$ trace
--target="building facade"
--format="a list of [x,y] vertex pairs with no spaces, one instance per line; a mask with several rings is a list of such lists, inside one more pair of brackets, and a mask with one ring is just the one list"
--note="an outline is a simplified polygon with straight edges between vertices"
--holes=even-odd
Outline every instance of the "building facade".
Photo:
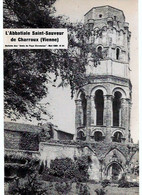
[[[104,140],[108,142],[120,142],[127,143],[131,141],[130,126],[131,100],[132,87],[130,79],[130,41],[131,33],[129,30],[129,24],[125,22],[125,17],[122,11],[112,7],[108,6],[102,6],[100,7],[93,8],[85,14],[85,24],[90,28],[92,32],[92,36],[90,38],[90,42],[94,44],[94,48],[98,53],[102,54],[103,58],[97,66],[93,66],[91,63],[86,66],[86,75],[89,79],[89,83],[80,88],[77,94],[76,101],[76,138],[81,140],[100,141]],[[98,37],[98,32],[101,34]]]

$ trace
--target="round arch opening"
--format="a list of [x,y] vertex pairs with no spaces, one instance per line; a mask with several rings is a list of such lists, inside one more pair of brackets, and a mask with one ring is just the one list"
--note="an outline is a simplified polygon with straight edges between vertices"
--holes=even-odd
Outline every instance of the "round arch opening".
[[77,135],[77,139],[84,141],[86,140],[86,138],[84,132],[80,131],[79,131]]
[[94,134],[94,140],[97,141],[103,141],[103,136],[102,132],[98,131],[97,130]]
[[100,58],[101,57],[102,57],[103,50],[103,46],[102,45],[98,45],[96,50]]
[[114,94],[113,105],[113,126],[119,127],[120,125],[121,115],[121,111],[120,113],[121,109],[121,100],[122,94],[118,91],[117,90]]
[[122,142],[123,134],[122,133],[118,131],[119,132],[115,132],[113,136],[112,141],[115,142],[121,143]]
[[103,124],[103,119],[104,105],[104,96],[102,95],[104,95],[102,90],[98,89],[95,93],[95,99],[96,113],[96,125],[98,126],[102,126]]

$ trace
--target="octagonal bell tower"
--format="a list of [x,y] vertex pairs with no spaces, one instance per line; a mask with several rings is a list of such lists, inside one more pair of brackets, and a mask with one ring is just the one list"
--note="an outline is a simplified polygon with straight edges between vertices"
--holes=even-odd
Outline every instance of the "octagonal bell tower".
[[[131,101],[131,92],[132,88],[129,75],[130,69],[129,63],[130,59],[130,40],[131,34],[129,30],[129,24],[125,22],[125,17],[123,11],[110,6],[103,6],[99,7],[95,7],[93,8],[85,14],[85,23],[92,31],[91,41],[92,41],[97,51],[101,52],[105,51],[105,56],[97,67],[86,65],[86,74],[89,80],[89,83],[80,88],[77,93],[76,101],[76,139],[87,141],[92,141],[121,142],[126,143],[130,142],[130,123]],[[97,36],[97,32],[101,29],[101,36]]]

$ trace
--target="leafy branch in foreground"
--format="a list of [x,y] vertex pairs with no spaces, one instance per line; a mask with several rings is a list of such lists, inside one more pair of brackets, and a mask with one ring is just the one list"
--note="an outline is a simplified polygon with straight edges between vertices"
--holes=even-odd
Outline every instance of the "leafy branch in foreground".
[[[35,118],[41,121],[41,114],[48,114],[43,106],[39,102],[48,95],[48,91],[49,83],[55,82],[59,76],[62,81],[59,86],[69,85],[71,89],[71,96],[73,97],[76,89],[88,82],[88,81],[85,75],[87,65],[91,62],[91,66],[96,66],[99,64],[99,60],[103,58],[102,54],[96,51],[96,47],[94,43],[95,36],[101,36],[102,29],[98,31],[89,30],[86,25],[79,23],[75,24],[69,23],[65,17],[61,16],[54,16],[55,10],[54,6],[55,0],[34,0],[30,1],[26,0],[22,1],[18,0],[4,0],[4,27],[7,28],[68,28],[68,49],[56,50],[4,50],[4,102],[5,116],[16,119],[23,117],[27,119]],[[50,77],[51,73],[55,75],[55,79],[52,81]]]

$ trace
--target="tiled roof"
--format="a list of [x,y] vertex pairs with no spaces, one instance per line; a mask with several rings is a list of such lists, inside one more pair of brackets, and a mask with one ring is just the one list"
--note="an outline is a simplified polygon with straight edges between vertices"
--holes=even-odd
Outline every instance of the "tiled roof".
[[4,125],[4,129],[7,130],[15,131],[28,132],[37,132],[37,133],[41,131],[42,127],[41,126],[37,126],[28,124],[19,123],[9,122],[5,122]]
[[63,131],[58,129],[59,128],[51,123],[46,123],[40,126],[28,124],[21,123],[9,122],[4,122],[4,129],[7,130],[14,131],[29,132],[41,132],[42,129],[46,130],[44,131],[49,131],[51,126],[52,126],[53,130],[59,132],[67,134],[74,135],[73,133]]
[[74,133],[70,132],[66,132],[58,129],[54,129],[58,132],[64,133],[70,135],[74,135]]

